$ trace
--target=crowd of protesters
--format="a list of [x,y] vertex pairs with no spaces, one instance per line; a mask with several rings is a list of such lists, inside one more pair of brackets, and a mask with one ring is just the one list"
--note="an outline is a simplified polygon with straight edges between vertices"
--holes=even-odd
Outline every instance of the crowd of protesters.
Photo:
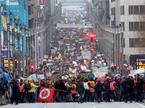
[[123,77],[125,78],[117,77],[112,77],[108,76],[103,80],[99,80],[91,78],[84,78],[86,79],[80,78],[75,78],[71,79],[63,80],[59,78],[55,81],[46,80],[42,80],[37,82],[31,81],[23,81],[22,79],[19,81],[15,79],[12,79],[9,83],[5,83],[1,77],[0,82],[0,100],[1,104],[5,104],[9,103],[14,104],[12,103],[19,104],[17,103],[31,102],[29,103],[37,102],[37,100],[39,92],[39,88],[42,87],[53,88],[55,89],[54,102],[111,102],[115,101],[134,102],[132,101],[139,102],[143,102],[144,96],[144,82],[143,78],[139,75],[135,75],[137,76],[135,78],[128,76],[130,77]]
[[[41,87],[52,88],[54,88],[55,92],[54,97],[54,102],[81,102],[79,103],[88,102],[111,102],[115,101],[134,102],[132,101],[139,102],[143,102],[144,98],[144,94],[145,86],[144,77],[141,75],[137,75],[134,77],[126,75],[117,75],[119,76],[107,75],[103,77],[97,78],[96,78],[92,71],[93,71],[92,67],[96,67],[107,66],[107,64],[104,58],[98,57],[94,57],[98,54],[92,52],[92,57],[88,64],[89,65],[85,64],[83,59],[81,56],[82,47],[80,44],[76,43],[72,44],[71,42],[70,46],[73,48],[69,48],[65,46],[67,45],[56,45],[59,46],[57,50],[50,53],[50,58],[53,63],[48,66],[43,66],[48,68],[44,68],[40,71],[42,71],[46,74],[46,78],[42,80],[38,79],[37,81],[33,80],[23,79],[17,79],[13,77],[9,78],[8,77],[8,73],[6,72],[2,72],[5,73],[2,78],[1,76],[0,79],[0,103],[1,105],[11,103],[9,104],[28,103],[33,103],[37,102],[38,97],[39,93]],[[62,33],[64,32],[61,33],[63,38],[67,37],[73,32],[70,30],[66,31],[68,32]],[[80,69],[81,65],[86,65],[86,68],[90,69],[88,73],[86,71],[84,75],[83,73],[84,70]],[[60,76],[66,75],[71,73],[71,76],[68,75],[68,77],[64,79]],[[58,77],[53,78],[54,74],[53,71],[60,73],[56,76]],[[87,48],[89,50],[93,48],[96,53],[97,51],[98,50],[91,46]],[[52,73],[51,74],[49,78],[47,76],[48,71]],[[76,31],[73,31],[75,35],[78,34]],[[86,46],[90,46],[91,45],[84,45]],[[8,78],[3,77],[5,76]],[[80,36],[82,35],[81,33]]]

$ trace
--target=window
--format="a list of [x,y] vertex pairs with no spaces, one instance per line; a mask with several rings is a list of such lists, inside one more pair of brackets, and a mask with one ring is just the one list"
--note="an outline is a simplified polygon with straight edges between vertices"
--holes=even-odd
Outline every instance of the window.
[[33,26],[33,19],[34,21],[33,17],[30,21],[29,19],[29,28],[32,28]]
[[134,14],[139,14],[139,6],[134,6]]
[[111,2],[115,2],[115,0],[111,0]]
[[32,11],[32,7],[30,6],[28,6],[28,14],[31,15]]
[[130,5],[129,8],[129,15],[136,15],[145,14],[145,5]]
[[121,47],[125,48],[125,38],[123,38],[123,34],[122,33],[121,40]]
[[145,31],[145,22],[129,22],[129,31]]
[[133,14],[133,9],[134,11],[133,7],[134,6],[129,6],[129,15]]
[[121,15],[124,15],[125,14],[124,7],[125,6],[121,6]]
[[125,31],[125,22],[121,22],[121,26],[123,27],[123,31]]
[[145,14],[145,6],[140,6],[140,14]]
[[141,47],[145,47],[145,38],[130,38],[129,41],[129,47],[134,48],[132,47],[136,48]]
[[129,22],[129,31],[134,31],[134,24],[133,26],[134,23],[133,22]]
[[115,8],[111,8],[111,15],[112,15],[116,16],[115,15],[116,11],[115,13]]

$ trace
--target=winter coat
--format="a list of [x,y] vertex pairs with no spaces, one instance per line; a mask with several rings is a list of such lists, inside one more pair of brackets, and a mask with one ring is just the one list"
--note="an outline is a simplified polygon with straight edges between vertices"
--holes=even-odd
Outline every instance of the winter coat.
[[100,92],[103,91],[103,85],[101,83],[97,83],[95,87],[96,92]]
[[115,87],[115,81],[111,81],[113,82],[110,82],[110,91],[115,91],[116,90]]
[[34,85],[36,84],[30,83],[30,87],[31,87],[28,91],[29,93],[33,93],[37,90],[35,88],[38,86]]
[[84,93],[84,91],[83,82],[77,82],[77,89],[78,93]]
[[144,83],[142,79],[138,79],[136,85],[136,89],[142,91],[143,91],[143,87]]

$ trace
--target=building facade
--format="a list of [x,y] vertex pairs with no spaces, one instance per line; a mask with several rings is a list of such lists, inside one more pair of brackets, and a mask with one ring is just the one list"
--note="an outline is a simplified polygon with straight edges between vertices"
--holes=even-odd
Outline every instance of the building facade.
[[119,33],[114,33],[117,31],[109,26],[110,24],[110,18],[109,11],[110,9],[109,0],[92,0],[92,12],[90,13],[94,13],[90,16],[93,16],[91,20],[93,20],[93,22],[92,22],[96,32],[96,36],[98,48],[98,50],[106,56],[106,59],[109,66],[111,66],[114,62],[114,64],[118,64],[116,47],[114,46],[118,46],[115,44],[117,43],[115,39],[115,35]]
[[[29,40],[28,38],[29,43],[29,47],[30,51],[29,52],[28,65],[29,71],[31,71],[30,66],[35,65],[35,69],[39,67],[43,60],[44,56],[47,56],[49,51],[51,47],[52,38],[55,32],[55,26],[57,22],[60,17],[61,9],[61,2],[56,0],[45,0],[40,2],[40,0],[34,1],[36,0],[29,0],[29,31],[28,29],[29,35]],[[42,4],[41,2],[42,2],[44,3]]]
[[[26,39],[26,32],[25,32],[28,27],[28,1],[26,0],[20,0],[22,1],[14,0],[16,1],[10,0],[2,0],[0,1],[0,5],[1,13],[0,11],[1,25],[1,29],[0,27],[1,35],[0,39],[1,41],[1,46],[0,50],[2,51],[1,60],[3,60],[2,67],[7,68],[12,71],[16,71],[14,69],[18,70],[19,71],[23,71],[24,67],[22,66],[27,65],[23,62],[25,61],[26,53],[26,49],[27,44]],[[9,61],[11,62],[6,62]],[[15,62],[16,60],[16,64]]]
[[[110,16],[111,18],[110,23],[111,27],[115,27],[120,25],[123,27],[124,33],[124,37],[123,35],[124,41],[123,54],[125,55],[125,59],[128,63],[132,63],[131,64],[134,68],[138,68],[137,64],[138,62],[138,60],[140,60],[144,62],[145,56],[145,41],[144,43],[145,37],[144,38],[145,30],[145,1],[143,0],[110,0]],[[143,65],[143,63],[140,64]],[[143,68],[145,68],[144,66]]]
[[[145,68],[145,63],[144,65],[145,57],[145,45],[144,41],[145,37],[144,38],[145,30],[145,1],[143,0],[138,0],[140,1],[134,0],[92,0],[93,6],[93,10],[96,15],[92,16],[94,17],[94,22],[98,39],[100,50],[103,53],[109,58],[108,62],[110,61],[115,64],[122,65],[125,63],[131,64],[135,69],[140,68],[140,67]],[[105,17],[108,20],[104,20],[104,13],[107,13],[109,10],[109,16]],[[106,3],[109,2],[109,6],[106,6],[104,3],[108,4]],[[109,19],[109,24],[108,22]]]
[[94,12],[95,15],[100,24],[105,24],[106,26],[109,22],[110,17],[109,14],[109,0],[92,0]]

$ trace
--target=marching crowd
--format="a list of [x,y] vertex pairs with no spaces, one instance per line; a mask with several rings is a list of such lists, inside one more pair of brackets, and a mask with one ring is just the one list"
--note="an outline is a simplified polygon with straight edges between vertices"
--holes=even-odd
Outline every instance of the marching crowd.
[[[82,49],[80,45],[75,43],[72,52],[68,51],[70,55],[69,56],[63,55],[67,48],[61,49],[61,54],[53,54],[53,57],[49,57],[55,62],[53,64],[49,65],[47,69],[43,70],[45,72],[44,73],[56,71],[61,74],[55,78],[54,79],[52,73],[50,77],[51,78],[40,79],[36,81],[32,80],[22,79],[17,79],[8,75],[8,72],[3,72],[3,77],[0,76],[0,105],[17,103],[33,103],[38,102],[38,99],[41,87],[52,88],[56,91],[55,92],[53,96],[53,102],[81,102],[79,103],[88,102],[111,102],[115,101],[134,102],[132,101],[139,102],[143,102],[144,98],[145,83],[144,78],[142,75],[137,75],[134,77],[125,75],[112,76],[114,75],[107,75],[103,77],[100,77],[96,78],[92,71],[92,67],[106,66],[106,63],[104,58],[98,57],[99,58],[91,57],[93,58],[89,61],[95,61],[91,63],[90,62],[87,68],[90,69],[90,72],[85,72],[85,76],[83,73],[84,70],[81,70],[81,65],[86,63],[81,62],[83,61],[83,60],[80,55],[81,55],[81,51]],[[68,77],[64,79],[62,77],[63,74],[68,74],[70,70],[73,75]],[[97,61],[104,61],[101,64]],[[96,52],[96,50],[94,47],[94,51]],[[93,53],[94,56],[97,53]],[[95,65],[99,63],[101,65]],[[64,35],[68,36],[68,34]],[[46,95],[45,93],[42,95]],[[69,33],[70,31],[67,32]],[[76,74],[73,73],[78,73]]]
[[23,81],[22,79],[19,81],[15,79],[13,79],[9,82],[5,82],[1,77],[0,80],[0,103],[3,104],[11,103],[11,104],[15,103],[15,104],[27,102],[37,102],[37,100],[39,93],[39,88],[41,87],[54,88],[55,90],[54,98],[54,102],[110,102],[117,101],[132,102],[134,101],[139,102],[143,102],[144,96],[144,82],[143,78],[139,75],[138,76],[137,74],[135,78],[128,76],[130,77],[123,77],[125,78],[117,77],[113,77],[107,76],[103,79],[105,80],[94,79],[93,75],[88,75],[88,78],[83,79],[81,78],[75,78],[71,79],[63,80],[59,78],[55,81],[46,80],[42,80],[37,82],[31,81]]

